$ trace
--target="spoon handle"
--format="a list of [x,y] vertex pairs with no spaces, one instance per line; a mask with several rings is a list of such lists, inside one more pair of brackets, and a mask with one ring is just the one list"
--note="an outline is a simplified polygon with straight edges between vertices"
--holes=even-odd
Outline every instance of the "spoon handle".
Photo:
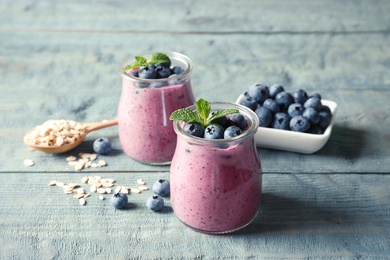
[[101,129],[106,127],[113,126],[118,124],[118,120],[116,117],[115,119],[107,121],[100,122],[88,123],[86,124],[86,128],[87,132],[89,132]]

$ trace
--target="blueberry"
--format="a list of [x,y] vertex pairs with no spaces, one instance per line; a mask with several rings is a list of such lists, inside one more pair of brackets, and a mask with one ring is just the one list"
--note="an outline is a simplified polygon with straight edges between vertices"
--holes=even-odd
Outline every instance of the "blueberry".
[[183,71],[184,73],[184,69],[179,66],[175,66],[171,69],[171,73],[174,74],[178,75],[182,73]]
[[322,96],[318,93],[314,93],[309,97],[315,97],[321,100],[322,98]]
[[274,116],[273,121],[271,125],[272,128],[284,130],[290,130],[290,125],[289,125],[291,118],[288,114],[281,112],[274,114]]
[[310,98],[304,103],[304,107],[307,108],[312,108],[318,111],[320,111],[322,108],[322,104],[320,99],[316,97],[312,97]]
[[205,129],[203,125],[196,123],[187,123],[183,128],[184,131],[189,134],[195,136],[203,138]]
[[260,104],[264,104],[263,103],[267,98],[269,98],[269,87],[263,84],[255,84],[251,86],[250,86],[248,90],[248,94]]
[[299,116],[292,117],[290,121],[290,129],[293,131],[302,132],[306,132],[310,127],[311,126],[309,120],[301,115],[297,115]]
[[242,97],[239,101],[238,103],[246,107],[247,107],[253,111],[255,111],[258,106],[258,104],[252,97],[251,98],[247,92],[245,92]]
[[[227,126],[228,120],[226,116],[222,116],[222,117],[217,118],[211,121],[210,124],[217,124],[223,127],[224,128],[228,127]],[[211,112],[208,118],[211,118],[215,113],[216,112]]]
[[156,78],[167,78],[171,75],[171,71],[169,67],[167,67],[160,65],[158,65],[155,67],[156,75],[157,73]]
[[148,79],[156,79],[157,75],[156,68],[154,65],[147,65],[149,66],[144,66],[140,67],[139,73],[139,78]]
[[319,114],[316,109],[310,108],[306,108],[303,113],[302,116],[306,118],[310,121],[310,123],[314,125],[318,123],[320,119]]
[[228,117],[228,125],[231,126],[237,126],[244,131],[248,124],[246,119],[243,115],[239,113],[234,113],[236,114],[230,114]]
[[223,139],[223,136],[224,130],[222,126],[218,124],[211,124],[205,128],[204,134],[204,138],[207,139]]
[[331,114],[331,110],[328,106],[324,105],[322,105],[322,107],[320,111],[321,112],[326,112],[330,114]]
[[260,106],[255,111],[259,119],[259,126],[264,127],[268,127],[271,123],[272,119],[272,115],[271,111],[264,107]]
[[139,74],[138,70],[133,70],[132,72],[131,70],[131,75],[135,77],[139,77],[139,76],[138,72]]
[[160,88],[166,86],[167,86],[167,82],[153,82],[149,84],[150,88]]
[[293,103],[294,103],[294,99],[292,95],[290,93],[286,92],[281,92],[276,95],[275,100],[279,105],[280,106],[280,110],[283,111],[287,110],[289,106]]
[[311,126],[307,132],[308,133],[315,134],[319,134],[317,135],[323,134],[324,131],[317,125],[311,125]]
[[229,126],[229,127],[225,129],[224,134],[224,139],[227,139],[235,137],[241,135],[243,132],[243,130],[237,126]]
[[122,193],[115,193],[111,198],[111,202],[113,206],[117,209],[122,209],[126,206],[128,202],[128,198],[126,194]]
[[270,98],[269,98],[264,101],[263,106],[264,107],[268,109],[274,114],[280,111],[280,108],[278,103],[274,100]]
[[93,150],[98,154],[105,154],[109,153],[112,147],[111,144],[110,140],[107,138],[103,137],[95,140],[93,144]]
[[294,101],[295,103],[299,103],[303,105],[307,100],[309,98],[306,91],[302,89],[300,89],[298,90],[293,93]]
[[275,84],[270,87],[269,88],[269,96],[273,99],[275,99],[276,95],[281,92],[284,92],[285,91],[282,85],[278,84]]
[[319,111],[319,124],[318,122],[319,127],[323,129],[324,130],[330,125],[331,119],[331,114],[325,111],[321,111],[320,113]]
[[288,115],[292,117],[302,115],[302,114],[305,109],[305,108],[302,104],[298,103],[293,103],[288,107],[287,111]]
[[170,182],[167,180],[160,179],[153,184],[152,188],[155,194],[156,193],[158,195],[163,197],[166,196],[170,193]]
[[162,198],[158,196],[152,196],[148,198],[146,202],[146,206],[151,210],[156,211],[160,211],[164,206],[164,202],[163,198]]

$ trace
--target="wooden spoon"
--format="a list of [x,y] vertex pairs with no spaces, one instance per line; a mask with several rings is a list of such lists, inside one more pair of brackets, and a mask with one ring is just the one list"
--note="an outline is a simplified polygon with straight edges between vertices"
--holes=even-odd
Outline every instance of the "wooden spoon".
[[82,136],[77,140],[73,143],[59,146],[53,146],[33,145],[29,143],[28,144],[28,139],[27,137],[35,128],[30,129],[25,135],[24,137],[24,141],[27,145],[36,150],[39,150],[48,153],[63,153],[73,149],[79,145],[84,139],[87,134],[93,131],[97,130],[111,126],[117,125],[118,123],[118,119],[116,118],[114,119],[109,121],[99,122],[87,123],[83,123],[85,126],[85,130]]

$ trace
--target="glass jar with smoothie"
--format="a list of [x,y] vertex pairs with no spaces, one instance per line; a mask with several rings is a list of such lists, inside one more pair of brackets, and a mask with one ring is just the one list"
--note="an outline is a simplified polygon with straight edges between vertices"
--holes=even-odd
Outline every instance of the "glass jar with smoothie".
[[[118,125],[120,142],[123,150],[130,157],[142,163],[159,165],[168,164],[171,162],[176,146],[176,135],[173,129],[172,123],[169,119],[170,114],[177,109],[189,106],[194,104],[194,97],[190,80],[190,75],[192,68],[192,61],[184,55],[174,52],[165,52],[164,54],[169,57],[170,61],[162,67],[161,64],[154,64],[153,70],[158,73],[168,71],[168,75],[157,77],[153,79],[141,77],[141,70],[150,65],[132,68],[133,59],[129,59],[124,62],[120,68],[120,74],[122,78],[122,91],[118,107]],[[146,55],[144,59],[146,60],[154,55]],[[169,71],[164,68],[169,66]],[[136,57],[138,63],[140,58]]]
[[[211,103],[211,111],[215,111],[228,108],[236,108],[247,120],[246,130],[241,134],[231,138],[210,140],[189,134],[184,129],[185,122],[178,120],[174,120],[174,129],[178,137],[176,150],[171,164],[170,173],[171,201],[173,210],[178,219],[188,226],[200,232],[219,234],[232,232],[242,228],[251,223],[257,214],[260,206],[261,194],[262,170],[254,139],[259,124],[258,117],[249,109],[240,105],[225,103]],[[195,111],[195,105],[188,108]]]

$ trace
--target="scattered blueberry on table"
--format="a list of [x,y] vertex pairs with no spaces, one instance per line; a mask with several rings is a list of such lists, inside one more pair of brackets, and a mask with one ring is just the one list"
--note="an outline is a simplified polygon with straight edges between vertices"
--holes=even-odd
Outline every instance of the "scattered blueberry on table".
[[94,153],[105,155],[103,154],[108,154],[111,150],[112,146],[110,141],[108,138],[102,137],[97,139],[96,139],[93,144],[93,150],[96,152]]
[[111,198],[111,202],[113,206],[117,209],[124,209],[128,202],[128,198],[126,194],[122,193],[115,193]]

